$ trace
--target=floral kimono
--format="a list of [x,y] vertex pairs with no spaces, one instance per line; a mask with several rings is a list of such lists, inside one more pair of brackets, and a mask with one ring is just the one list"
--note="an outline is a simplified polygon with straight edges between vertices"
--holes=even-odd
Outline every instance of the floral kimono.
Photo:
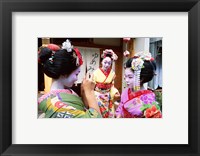
[[[159,118],[161,117],[161,113],[159,109],[155,98],[155,94],[152,91],[148,90],[142,90],[135,92],[132,93],[129,88],[127,88],[122,92],[120,105],[119,106],[116,111],[116,116],[121,115],[122,118],[141,118],[146,117],[146,118],[150,117],[155,118]],[[147,109],[146,110],[146,111],[143,110]]]
[[81,99],[74,91],[70,90],[62,89],[57,89],[59,90],[54,90],[49,93],[44,95],[38,99],[38,103],[39,107],[40,110],[45,113],[45,118],[98,118],[102,116],[94,109],[93,108],[85,109],[83,102]]
[[113,118],[114,116],[114,106],[113,102],[114,96],[118,91],[114,86],[114,80],[115,76],[116,76],[114,71],[111,69],[106,72],[105,72],[100,68],[95,71],[94,71],[92,79],[96,84],[95,89],[95,93],[98,103],[101,113],[104,118]]

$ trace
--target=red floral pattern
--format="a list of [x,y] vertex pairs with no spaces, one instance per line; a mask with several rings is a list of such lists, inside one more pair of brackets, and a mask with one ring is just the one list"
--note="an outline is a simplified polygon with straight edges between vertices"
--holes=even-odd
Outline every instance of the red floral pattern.
[[152,105],[152,107],[145,110],[144,114],[146,118],[161,118],[162,116],[160,110],[157,109],[155,105]]
[[138,97],[145,94],[154,93],[152,91],[148,90],[141,90],[136,92],[132,92],[129,88],[128,93],[128,98],[131,99]]

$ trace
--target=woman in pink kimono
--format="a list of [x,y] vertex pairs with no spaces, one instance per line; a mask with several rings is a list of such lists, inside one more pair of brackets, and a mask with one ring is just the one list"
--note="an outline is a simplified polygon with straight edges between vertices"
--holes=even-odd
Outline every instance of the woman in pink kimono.
[[127,88],[122,92],[121,97],[121,101],[119,106],[116,111],[116,117],[119,118],[161,118],[161,112],[157,102],[156,101],[155,94],[151,91],[144,88],[143,84],[148,82],[152,80],[153,76],[155,75],[154,71],[156,70],[156,67],[152,57],[150,53],[147,53],[141,52],[136,54],[134,57],[129,59],[126,63],[125,75],[125,79],[127,86]]

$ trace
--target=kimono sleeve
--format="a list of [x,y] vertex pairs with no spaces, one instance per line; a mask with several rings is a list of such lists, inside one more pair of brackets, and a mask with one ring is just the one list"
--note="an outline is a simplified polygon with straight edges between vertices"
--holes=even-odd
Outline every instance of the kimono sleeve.
[[123,107],[122,109],[123,105],[123,102],[121,101],[117,109],[116,110],[115,115],[118,116],[120,115],[121,117],[123,113]]
[[121,115],[123,118],[123,106],[126,100],[128,100],[126,98],[127,94],[126,96],[127,92],[127,89],[126,89],[122,92],[121,97],[120,103],[117,109],[116,110],[115,114],[116,116]]
[[91,108],[87,109],[86,111],[75,109],[71,107],[72,108],[65,108],[61,109],[58,111],[58,115],[57,116],[59,116],[59,114],[65,113],[65,114],[71,118],[101,118],[101,116],[95,109]]
[[110,91],[111,99],[113,100],[116,93],[119,93],[118,89],[113,86],[112,86]]
[[91,108],[85,110],[83,109],[78,109],[72,106],[68,105],[68,106],[64,103],[60,101],[57,101],[54,105],[52,102],[50,98],[49,98],[41,103],[40,102],[39,109],[42,110],[45,114],[45,118],[101,118],[101,116],[95,109]]
[[114,86],[114,80],[116,76],[116,73],[113,77],[111,91],[110,89],[111,100],[113,100],[116,93],[119,93],[118,89]]
[[101,115],[93,108],[89,108],[85,113],[85,118],[101,118]]

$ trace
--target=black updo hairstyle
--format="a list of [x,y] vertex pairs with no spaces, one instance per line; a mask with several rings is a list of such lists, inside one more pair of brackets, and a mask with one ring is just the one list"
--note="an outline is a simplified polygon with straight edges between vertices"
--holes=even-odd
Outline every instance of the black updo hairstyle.
[[[140,80],[142,84],[147,82],[151,81],[154,75],[155,75],[154,71],[156,70],[156,65],[154,61],[150,61],[144,60],[144,62],[143,66],[144,66],[141,70],[140,76]],[[134,71],[131,67],[132,60],[136,58],[131,58],[126,62],[125,67],[126,68],[131,68],[132,71],[134,72]]]
[[104,58],[108,57],[111,58],[111,66],[113,62],[112,55],[113,54],[107,53],[109,54],[105,54],[105,55],[102,59],[102,56],[100,60],[102,62]]
[[[67,50],[63,49],[61,49],[57,51],[55,51],[55,53],[50,49],[46,47],[42,48],[41,48],[39,55],[39,58],[40,62],[43,66],[43,70],[46,75],[54,79],[58,79],[61,75],[69,75],[75,70],[79,67],[77,66],[76,65],[76,59],[74,56],[76,55],[74,50],[72,48],[72,52],[67,52]],[[53,53],[53,59],[51,62],[52,55]]]

